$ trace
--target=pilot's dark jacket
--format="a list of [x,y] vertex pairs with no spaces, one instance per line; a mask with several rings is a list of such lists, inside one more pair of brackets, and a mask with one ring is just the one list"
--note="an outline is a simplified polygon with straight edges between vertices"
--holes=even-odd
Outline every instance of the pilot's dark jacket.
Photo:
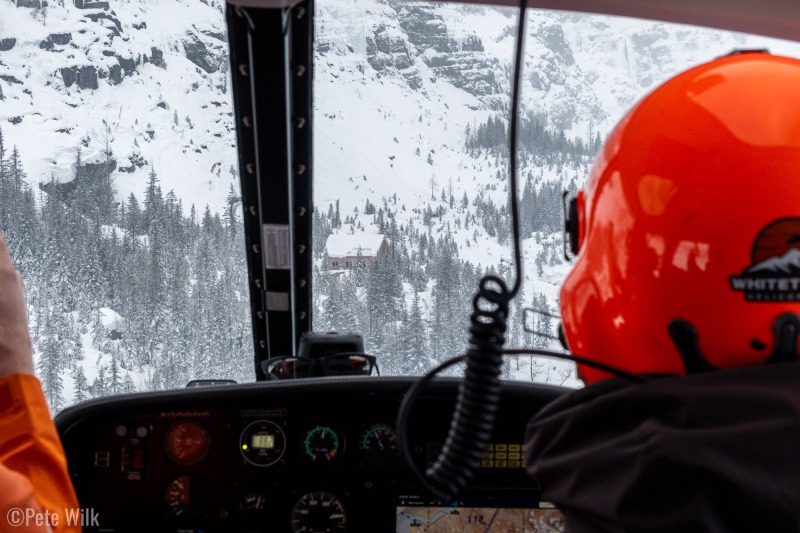
[[667,532],[800,531],[800,361],[658,379],[643,384],[635,384],[617,379],[603,381],[566,395],[546,406],[529,424],[526,439],[527,472],[538,482],[544,499],[555,503],[566,512],[567,533],[596,532]]

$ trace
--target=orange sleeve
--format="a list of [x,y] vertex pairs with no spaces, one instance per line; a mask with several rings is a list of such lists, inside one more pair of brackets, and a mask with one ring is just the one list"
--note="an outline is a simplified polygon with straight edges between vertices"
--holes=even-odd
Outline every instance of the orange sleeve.
[[73,517],[79,506],[69,477],[65,455],[38,379],[30,374],[15,374],[0,378],[0,514],[0,533],[30,531],[48,531],[37,525],[35,516],[25,520],[22,526],[15,524],[15,509],[32,509],[44,514],[55,533],[81,532],[80,525],[68,525],[68,517]]

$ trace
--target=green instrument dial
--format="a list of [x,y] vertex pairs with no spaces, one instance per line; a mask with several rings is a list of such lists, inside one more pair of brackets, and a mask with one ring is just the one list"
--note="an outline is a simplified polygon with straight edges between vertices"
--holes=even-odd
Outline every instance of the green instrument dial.
[[340,457],[344,450],[344,440],[331,427],[325,426],[318,426],[308,431],[303,442],[304,454],[311,460],[315,462],[330,462],[334,461]]

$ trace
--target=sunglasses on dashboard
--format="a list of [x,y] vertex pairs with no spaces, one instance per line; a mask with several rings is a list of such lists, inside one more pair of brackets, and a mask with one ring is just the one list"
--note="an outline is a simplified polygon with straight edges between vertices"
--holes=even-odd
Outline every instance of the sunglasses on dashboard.
[[262,363],[262,367],[270,379],[276,380],[323,376],[367,376],[372,374],[373,369],[380,375],[375,356],[359,353],[339,353],[328,356],[315,358],[288,356],[272,358]]

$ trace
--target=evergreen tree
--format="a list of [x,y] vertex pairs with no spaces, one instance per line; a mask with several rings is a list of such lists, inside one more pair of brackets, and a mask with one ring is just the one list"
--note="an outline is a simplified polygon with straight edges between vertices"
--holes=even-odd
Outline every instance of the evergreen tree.
[[543,269],[545,263],[546,251],[545,253],[546,248],[543,247],[539,252],[536,257],[535,261],[535,265],[537,270],[537,275],[540,279],[542,277],[544,272]]
[[145,230],[142,219],[142,215],[137,198],[132,192],[129,196],[127,204],[127,209],[125,215],[125,227],[130,233],[132,237],[140,234]]
[[237,193],[232,184],[231,183],[226,200],[226,204],[225,221],[228,227],[230,239],[235,239],[237,230],[240,224],[237,214],[237,205],[241,202],[241,198]]
[[335,203],[335,211],[332,223],[332,227],[335,229],[337,228],[341,228],[342,224],[340,210],[340,202],[338,198]]
[[354,283],[356,287],[361,287],[365,286],[366,277],[367,269],[361,247],[359,247],[357,251],[356,260],[353,269],[352,274]]
[[535,301],[534,308],[543,313],[537,313],[536,326],[535,330],[538,334],[535,339],[534,344],[536,347],[545,348],[549,346],[550,340],[544,335],[553,335],[552,328],[552,318],[547,314],[543,314],[551,312],[544,293],[540,293]]
[[128,394],[126,393],[131,393],[136,391],[135,384],[130,374],[126,372],[123,384],[122,392]]
[[82,366],[76,365],[72,373],[74,390],[73,395],[74,402],[80,402],[87,399],[88,383]]
[[41,352],[37,362],[36,371],[41,383],[44,394],[51,411],[56,412],[62,408],[64,402],[62,373],[65,367],[66,357],[61,340],[65,334],[63,321],[59,319],[59,313],[55,310],[46,320],[43,338],[39,342]]
[[153,167],[151,166],[145,193],[144,205],[143,224],[144,230],[150,232],[151,224],[156,225],[160,222],[160,218],[162,203],[161,189],[159,185],[159,180]]
[[558,251],[559,248],[557,246],[553,246],[551,250],[550,258],[549,263],[550,266],[554,266],[560,263],[560,259]]
[[101,397],[109,394],[107,387],[106,366],[100,362],[99,358],[96,365],[98,369],[97,375],[90,388],[90,392],[93,397]]
[[114,209],[114,201],[115,191],[113,186],[112,169],[115,165],[113,164],[113,152],[111,146],[113,138],[110,126],[105,119],[103,121],[103,131],[102,135],[104,162],[103,171],[100,181],[95,187],[94,198],[97,207],[96,211],[100,221],[107,223],[113,222],[112,217]]
[[123,379],[120,370],[118,361],[115,353],[112,352],[111,363],[109,369],[107,386],[106,387],[110,394],[118,394],[122,392]]
[[420,375],[428,369],[427,355],[425,343],[425,327],[420,306],[419,294],[415,290],[410,310],[406,313],[404,304],[403,307],[403,319],[401,327],[399,353],[399,360],[396,365],[398,373],[406,375]]

